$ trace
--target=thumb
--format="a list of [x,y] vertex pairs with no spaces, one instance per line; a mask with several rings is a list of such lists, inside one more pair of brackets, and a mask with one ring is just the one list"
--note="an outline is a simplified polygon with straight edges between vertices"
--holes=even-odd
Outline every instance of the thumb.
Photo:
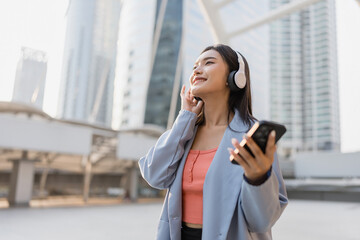
[[199,100],[195,108],[195,111],[198,113],[200,113],[201,109],[202,109],[203,105],[204,104],[202,100]]

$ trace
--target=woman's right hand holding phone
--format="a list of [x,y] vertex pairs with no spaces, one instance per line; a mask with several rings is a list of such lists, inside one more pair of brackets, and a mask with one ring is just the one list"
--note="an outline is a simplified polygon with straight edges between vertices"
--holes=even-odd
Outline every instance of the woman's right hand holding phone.
[[194,96],[191,93],[189,88],[186,92],[185,90],[186,88],[184,84],[183,86],[180,93],[181,101],[181,109],[187,110],[196,113],[197,115],[201,112],[203,105],[203,101],[199,100],[201,101],[196,100]]

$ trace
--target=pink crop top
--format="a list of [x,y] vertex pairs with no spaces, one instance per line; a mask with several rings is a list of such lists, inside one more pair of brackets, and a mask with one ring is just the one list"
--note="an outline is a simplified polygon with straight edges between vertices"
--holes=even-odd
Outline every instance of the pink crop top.
[[211,163],[218,148],[208,150],[190,150],[186,160],[183,172],[182,185],[182,221],[184,222],[196,224],[202,224],[203,220],[202,218],[203,214],[203,186],[206,174]]

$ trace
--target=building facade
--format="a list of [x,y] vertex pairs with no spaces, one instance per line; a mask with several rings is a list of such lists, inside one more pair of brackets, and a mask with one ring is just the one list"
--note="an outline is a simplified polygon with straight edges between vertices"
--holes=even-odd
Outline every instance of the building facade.
[[143,0],[131,0],[123,2],[119,25],[119,33],[118,38],[122,40],[118,42],[117,63],[115,77],[113,109],[113,115],[112,128],[117,129],[121,127],[138,127],[144,124],[147,91],[152,70],[151,66],[153,53],[153,42],[156,14],[157,1],[153,0],[141,1]]
[[[152,66],[149,84],[147,90],[147,94],[144,124],[154,124],[166,128],[169,116],[172,96],[175,82],[175,78],[179,60],[180,48],[182,38],[183,20],[183,1],[173,0],[167,0],[166,6],[162,6],[164,1],[158,0],[156,2],[156,18],[154,30],[154,38],[158,35],[158,39],[156,50],[152,60]],[[162,17],[161,7],[165,10]],[[180,85],[181,81],[176,84]],[[161,18],[163,19],[161,23]]]
[[47,57],[45,52],[24,47],[21,50],[21,56],[19,61],[17,65],[15,81],[12,101],[24,103],[29,104],[42,110],[43,105],[44,93],[46,77],[47,69]]
[[[113,128],[126,127],[139,127],[145,124],[155,125],[163,128],[167,127],[171,105],[174,87],[180,89],[181,81],[175,81],[176,75],[181,76],[182,66],[182,60],[180,55],[183,36],[183,12],[184,2],[175,0],[150,0],[146,1],[136,0],[124,1],[120,22],[119,39],[123,39],[118,46],[118,63],[116,73],[113,124]],[[175,106],[179,111],[180,105],[180,100],[175,98]]]
[[[278,20],[271,24],[271,33],[270,42],[271,50],[270,54],[271,94],[271,119],[285,124],[288,130],[282,141],[282,154],[289,156],[297,152],[306,151],[340,150],[339,98],[337,68],[337,54],[335,12],[335,0],[327,0],[316,3],[305,9]],[[271,0],[271,8],[275,8],[292,1],[286,0]]]
[[62,82],[59,105],[59,117],[66,119],[96,124],[108,127],[111,126],[114,84],[116,60],[116,52],[118,32],[118,25],[121,7],[121,0],[71,0],[69,4],[67,15],[67,27],[63,60],[62,77]]

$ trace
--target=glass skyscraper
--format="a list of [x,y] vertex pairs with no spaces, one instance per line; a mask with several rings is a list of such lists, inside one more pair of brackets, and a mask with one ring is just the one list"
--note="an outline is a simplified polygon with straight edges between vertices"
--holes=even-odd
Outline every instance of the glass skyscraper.
[[[113,128],[126,127],[140,127],[145,124],[158,126],[163,128],[167,127],[176,73],[182,64],[179,54],[182,42],[183,34],[183,1],[171,0],[166,1],[160,0],[152,0],[146,1],[133,0],[129,1],[124,1],[120,21],[119,39],[123,39],[118,46],[118,54],[115,87]],[[180,100],[178,99],[176,106],[180,108]]]
[[117,39],[118,35],[118,27],[121,4],[121,0],[70,0],[67,16],[67,27],[64,54],[63,58],[62,83],[59,106],[59,117],[66,119],[90,123],[111,127],[115,71]]
[[140,0],[125,0],[122,5],[122,9],[119,24],[117,62],[114,87],[113,115],[112,128],[117,129],[120,127],[140,127],[144,124],[147,94],[150,78],[152,71],[153,42],[156,16],[157,2],[153,0],[144,1]]
[[178,0],[168,0],[163,17],[163,22],[159,23],[161,0],[157,0],[156,17],[154,31],[160,26],[157,24],[161,24],[160,34],[157,49],[154,60],[147,94],[145,116],[144,124],[154,124],[166,128],[168,120],[172,95],[172,90],[174,86],[174,82],[176,71],[178,64],[178,59],[182,35],[183,7],[183,2]]
[[[270,39],[271,47],[270,57],[271,91],[271,119],[285,123],[288,129],[282,141],[282,154],[287,156],[300,151],[340,150],[339,105],[337,67],[337,55],[335,13],[335,0],[326,0],[317,3],[301,11],[290,15],[271,24],[271,35]],[[271,8],[275,8],[292,1],[286,0],[271,0]]]

